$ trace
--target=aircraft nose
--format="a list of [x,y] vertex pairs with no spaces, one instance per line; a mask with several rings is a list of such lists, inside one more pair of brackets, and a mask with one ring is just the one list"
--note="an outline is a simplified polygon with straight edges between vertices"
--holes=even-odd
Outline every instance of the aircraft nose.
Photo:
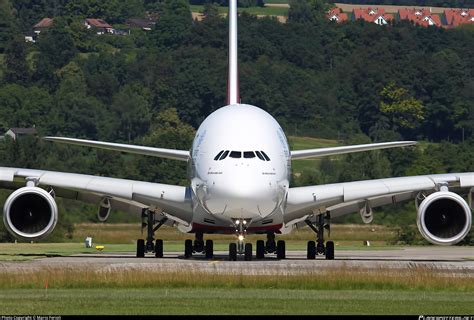
[[208,189],[208,194],[204,203],[207,209],[213,214],[219,214],[233,218],[247,218],[264,217],[272,213],[278,205],[278,199],[275,190],[268,186],[264,187],[251,183],[240,180],[229,182],[220,185],[216,184]]

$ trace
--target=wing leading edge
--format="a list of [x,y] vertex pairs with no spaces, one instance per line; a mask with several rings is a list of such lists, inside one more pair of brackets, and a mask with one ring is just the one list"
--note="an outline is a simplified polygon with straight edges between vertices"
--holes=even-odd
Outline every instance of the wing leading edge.
[[62,143],[74,145],[91,147],[115,151],[125,152],[156,157],[165,158],[183,161],[187,161],[189,159],[190,155],[189,151],[169,149],[124,144],[104,142],[100,141],[77,139],[73,138],[59,137],[44,137],[43,139],[47,141],[57,142]]
[[343,154],[382,149],[401,147],[416,145],[418,143],[414,141],[397,141],[395,142],[391,142],[368,144],[358,145],[337,147],[321,148],[315,149],[297,150],[291,152],[291,159],[294,160],[321,157],[326,156]]

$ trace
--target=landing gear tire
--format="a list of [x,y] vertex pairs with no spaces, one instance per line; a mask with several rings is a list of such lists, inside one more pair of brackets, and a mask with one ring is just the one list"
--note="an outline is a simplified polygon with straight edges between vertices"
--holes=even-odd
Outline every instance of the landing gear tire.
[[316,246],[315,241],[308,241],[307,246],[307,259],[311,259],[312,260],[316,258]]
[[285,241],[283,240],[279,240],[277,243],[277,258],[280,259],[285,259],[286,257],[286,248]]
[[332,241],[327,241],[326,244],[326,259],[329,260],[333,260],[334,258],[334,242]]
[[138,239],[137,242],[137,247],[136,256],[139,258],[143,258],[145,255],[145,243],[144,239]]
[[193,245],[192,240],[188,239],[186,240],[185,241],[185,250],[184,257],[187,259],[192,257],[193,249]]
[[162,258],[163,256],[163,240],[159,239],[155,241],[155,257],[158,258]]
[[230,243],[229,246],[229,261],[236,261],[237,259],[237,244],[235,243]]
[[251,261],[252,259],[252,245],[251,243],[247,243],[245,244],[244,255],[245,261]]
[[265,244],[263,240],[257,240],[256,245],[256,258],[259,259],[264,259],[265,251]]
[[206,240],[205,249],[205,253],[206,259],[212,259],[213,257],[213,240]]

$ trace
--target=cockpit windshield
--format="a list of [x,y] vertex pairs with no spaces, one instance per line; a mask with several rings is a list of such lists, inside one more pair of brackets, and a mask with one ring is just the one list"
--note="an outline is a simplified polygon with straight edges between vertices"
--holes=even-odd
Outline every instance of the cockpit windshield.
[[220,161],[225,159],[228,157],[232,158],[239,159],[243,157],[245,159],[251,159],[256,158],[256,157],[262,161],[270,161],[270,159],[267,154],[263,151],[240,151],[221,150],[214,158],[215,161]]

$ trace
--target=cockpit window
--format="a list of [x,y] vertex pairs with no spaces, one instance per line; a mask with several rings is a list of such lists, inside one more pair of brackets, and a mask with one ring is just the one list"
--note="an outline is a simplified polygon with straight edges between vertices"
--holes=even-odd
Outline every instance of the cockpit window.
[[265,152],[261,151],[237,151],[221,150],[214,158],[215,161],[220,161],[225,159],[229,156],[231,158],[239,159],[241,158],[250,159],[257,157],[262,161],[270,161],[270,159]]
[[232,158],[241,158],[242,156],[242,152],[238,151],[231,151],[229,156]]
[[260,151],[265,159],[266,161],[270,161],[270,159],[266,154],[265,152],[261,151]]
[[260,160],[265,161],[265,159],[262,154],[258,151],[255,151],[255,152],[257,156]]
[[252,151],[244,151],[243,154],[244,158],[255,158],[255,153]]
[[224,151],[223,149],[222,151],[221,151],[215,156],[214,160],[217,161]]
[[229,153],[230,152],[226,150],[219,159],[220,160],[222,160],[226,158]]

